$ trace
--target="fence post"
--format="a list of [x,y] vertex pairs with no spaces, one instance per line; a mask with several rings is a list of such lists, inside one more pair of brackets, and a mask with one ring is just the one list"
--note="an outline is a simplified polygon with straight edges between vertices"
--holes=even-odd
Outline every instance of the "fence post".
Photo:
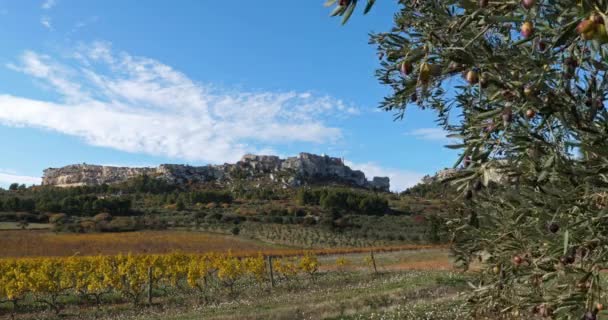
[[373,265],[375,275],[376,273],[377,275],[377,268],[375,259],[373,250],[371,250],[371,258]]
[[271,288],[274,288],[275,284],[274,282],[273,269],[272,260],[272,256],[268,255],[270,256],[267,256],[268,266],[269,264],[269,270],[270,278]]
[[148,269],[148,278],[147,297],[147,301],[148,305],[151,305],[152,303],[152,294],[153,272],[152,274],[153,269],[154,268],[150,267]]

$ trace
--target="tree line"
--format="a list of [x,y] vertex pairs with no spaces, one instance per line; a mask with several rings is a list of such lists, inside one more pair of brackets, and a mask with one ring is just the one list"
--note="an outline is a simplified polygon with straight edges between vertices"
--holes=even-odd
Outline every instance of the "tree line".
[[376,194],[372,194],[368,192],[364,192],[356,191],[344,188],[322,188],[308,189],[304,188],[299,190],[296,196],[296,201],[301,205],[319,205],[326,209],[337,212],[352,212],[360,214],[373,215],[381,215],[387,213],[389,210],[388,200]]

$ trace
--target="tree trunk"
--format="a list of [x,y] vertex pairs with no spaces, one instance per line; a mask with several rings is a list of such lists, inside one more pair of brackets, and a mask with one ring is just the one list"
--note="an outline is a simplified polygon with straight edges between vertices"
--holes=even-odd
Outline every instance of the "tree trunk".
[[152,296],[153,278],[153,272],[152,274],[153,269],[154,268],[150,267],[148,269],[148,277],[147,296],[147,301],[148,305],[151,305],[152,303]]
[[267,259],[269,267],[269,271],[270,279],[271,288],[274,288],[275,285],[274,280],[273,269],[272,260],[272,256],[268,256]]
[[376,274],[378,273],[375,259],[373,249],[371,252],[371,258],[373,265],[375,275]]

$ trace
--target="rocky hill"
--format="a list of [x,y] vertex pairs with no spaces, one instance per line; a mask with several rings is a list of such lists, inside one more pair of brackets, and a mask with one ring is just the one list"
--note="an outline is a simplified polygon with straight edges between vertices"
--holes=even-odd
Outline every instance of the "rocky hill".
[[364,173],[346,166],[340,158],[322,156],[301,152],[298,156],[282,159],[276,156],[258,155],[244,155],[241,160],[234,164],[195,166],[171,164],[164,164],[154,168],[117,167],[83,164],[70,165],[62,168],[51,168],[44,170],[42,184],[63,187],[120,183],[137,176],[146,175],[178,184],[213,182],[230,183],[239,180],[244,180],[264,182],[279,184],[285,187],[294,187],[303,185],[325,183],[336,183],[384,191],[388,191],[390,187],[390,181],[388,177],[375,177],[371,180],[367,180]]

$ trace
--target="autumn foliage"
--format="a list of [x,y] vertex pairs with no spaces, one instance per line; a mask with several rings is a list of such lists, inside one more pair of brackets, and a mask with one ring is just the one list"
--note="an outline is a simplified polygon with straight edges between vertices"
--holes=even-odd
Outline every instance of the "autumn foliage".
[[[206,290],[207,283],[213,279],[232,292],[236,290],[235,286],[239,281],[248,280],[262,285],[268,278],[267,261],[265,256],[260,253],[246,257],[240,257],[230,253],[189,254],[177,253],[159,255],[136,255],[132,254],[108,256],[0,259],[0,301],[17,303],[27,295],[31,295],[38,301],[47,305],[56,312],[61,311],[56,299],[60,296],[70,294],[93,298],[99,305],[101,296],[112,292],[120,294],[125,299],[135,304],[141,303],[146,291],[151,287],[172,287],[180,290],[184,285],[202,292]],[[289,278],[303,273],[314,278],[319,266],[315,253],[305,253],[302,257],[278,258],[274,261],[275,271],[279,277]]]

